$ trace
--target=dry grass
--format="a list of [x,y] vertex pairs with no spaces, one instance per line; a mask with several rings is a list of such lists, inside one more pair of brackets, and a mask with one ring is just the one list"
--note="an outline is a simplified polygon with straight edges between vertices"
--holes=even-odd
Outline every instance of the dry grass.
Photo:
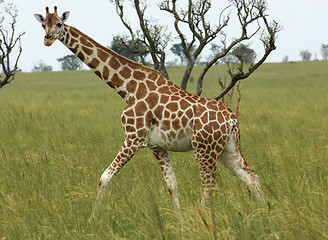
[[[226,169],[219,165],[218,178],[218,193],[214,196],[212,208],[199,210],[200,182],[198,169],[191,153],[171,153],[172,164],[177,176],[182,207],[181,216],[183,227],[181,232],[170,196],[167,192],[160,171],[150,151],[146,149],[139,152],[111,182],[97,218],[90,226],[87,221],[96,195],[97,182],[102,172],[114,158],[125,136],[120,123],[120,116],[125,103],[111,90],[89,72],[30,73],[18,75],[16,82],[4,88],[0,94],[0,239],[204,239],[328,239],[328,166],[327,162],[328,150],[328,107],[328,62],[310,62],[290,64],[266,64],[249,79],[242,82],[241,124],[243,152],[250,165],[261,178],[266,200],[264,204],[255,202],[249,198],[246,188]],[[205,81],[204,96],[212,97],[220,90],[217,81],[217,69],[213,69]],[[180,79],[179,68],[171,69],[171,79]],[[193,92],[197,83],[189,85],[189,90]]]

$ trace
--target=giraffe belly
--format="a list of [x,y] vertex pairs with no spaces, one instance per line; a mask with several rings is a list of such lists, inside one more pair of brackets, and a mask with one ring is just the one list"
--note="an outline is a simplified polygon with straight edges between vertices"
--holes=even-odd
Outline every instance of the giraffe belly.
[[157,127],[152,127],[152,128],[149,133],[148,142],[148,147],[154,149],[158,148],[167,150],[168,151],[180,152],[184,152],[192,150],[191,140],[192,138],[192,131],[187,129],[180,129],[178,133],[173,133],[168,130],[169,131],[164,131],[160,129],[160,128],[156,126]]

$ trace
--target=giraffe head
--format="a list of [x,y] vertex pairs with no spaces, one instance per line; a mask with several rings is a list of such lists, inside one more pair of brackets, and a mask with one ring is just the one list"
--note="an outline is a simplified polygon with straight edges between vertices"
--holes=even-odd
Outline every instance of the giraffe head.
[[46,7],[46,16],[44,17],[43,15],[39,14],[34,14],[35,18],[42,24],[42,26],[45,30],[46,34],[44,38],[44,44],[47,46],[51,46],[55,40],[59,38],[63,33],[63,28],[64,30],[63,24],[68,18],[69,14],[68,10],[62,14],[62,17],[59,17],[57,13],[57,8],[55,5],[54,9],[54,13],[49,13],[49,9],[50,8]]

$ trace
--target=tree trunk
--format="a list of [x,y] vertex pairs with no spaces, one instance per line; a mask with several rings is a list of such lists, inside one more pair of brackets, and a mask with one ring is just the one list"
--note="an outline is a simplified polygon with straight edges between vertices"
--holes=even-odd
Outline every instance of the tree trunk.
[[201,95],[202,91],[202,89],[204,77],[207,72],[213,65],[216,61],[217,60],[213,60],[211,61],[206,65],[202,71],[202,72],[198,79],[197,84],[196,95],[199,96]]
[[188,64],[182,79],[181,84],[181,88],[184,90],[188,89],[187,88],[188,81],[190,77],[192,70],[194,66],[194,61],[192,60],[193,61],[188,61]]
[[164,76],[168,79],[169,79],[169,76],[165,66],[161,65],[160,65],[157,70]]

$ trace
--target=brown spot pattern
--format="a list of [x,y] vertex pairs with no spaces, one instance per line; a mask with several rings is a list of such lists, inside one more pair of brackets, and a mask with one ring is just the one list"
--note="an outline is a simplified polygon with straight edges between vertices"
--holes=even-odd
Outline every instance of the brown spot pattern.
[[147,106],[144,101],[138,101],[140,102],[136,103],[135,107],[136,111],[136,114],[139,116],[143,115],[147,110]]
[[87,37],[81,36],[80,40],[81,44],[87,47],[92,48],[95,46],[86,38]]
[[85,57],[83,53],[81,52],[79,52],[78,55],[77,55],[80,60],[84,61],[85,59]]
[[106,62],[108,60],[109,56],[109,54],[104,51],[100,49],[97,49],[97,55],[100,59],[102,62]]
[[131,75],[131,71],[128,67],[124,67],[120,72],[120,74],[123,78],[128,79]]
[[139,83],[138,89],[136,93],[136,97],[137,99],[141,99],[145,97],[147,93],[147,89],[144,83],[140,82],[142,83]]
[[164,131],[168,131],[169,130],[171,126],[169,125],[171,125],[169,120],[164,120],[162,123],[161,129]]
[[153,72],[149,74],[148,78],[152,80],[156,80],[158,78],[158,74],[157,74]]
[[162,119],[164,107],[161,105],[159,107],[158,105],[154,111],[154,113],[157,119]]
[[178,106],[177,102],[171,102],[167,104],[167,109],[168,109],[172,112],[174,112],[178,110]]
[[100,64],[99,60],[98,60],[95,58],[93,58],[89,64],[88,64],[90,68],[96,69],[99,65]]
[[127,93],[124,91],[118,91],[118,94],[124,99],[126,97]]
[[79,37],[79,34],[71,28],[70,29],[70,34],[75,38]]
[[157,87],[153,81],[148,81],[150,80],[146,81],[146,84],[149,90],[150,91],[154,91],[158,88]]
[[146,102],[147,102],[150,109],[152,109],[156,106],[154,105],[157,105],[158,101],[159,98],[157,93],[151,92],[153,93],[149,93],[148,97],[146,98]]
[[124,81],[115,73],[112,78],[111,81],[114,87],[115,86],[117,88],[123,85],[124,83]]
[[87,47],[82,46],[82,49],[85,54],[91,56],[93,53],[93,49],[91,49]]
[[137,70],[136,69],[133,73],[133,78],[138,80],[142,80],[145,79],[146,76],[145,73]]
[[103,77],[106,81],[109,77],[110,71],[109,70],[106,66],[103,68]]
[[120,67],[120,65],[118,61],[113,57],[112,57],[109,62],[108,65],[109,63],[110,67],[116,70]]
[[126,84],[126,88],[128,92],[133,93],[135,92],[137,85],[136,81],[132,80],[131,80]]

